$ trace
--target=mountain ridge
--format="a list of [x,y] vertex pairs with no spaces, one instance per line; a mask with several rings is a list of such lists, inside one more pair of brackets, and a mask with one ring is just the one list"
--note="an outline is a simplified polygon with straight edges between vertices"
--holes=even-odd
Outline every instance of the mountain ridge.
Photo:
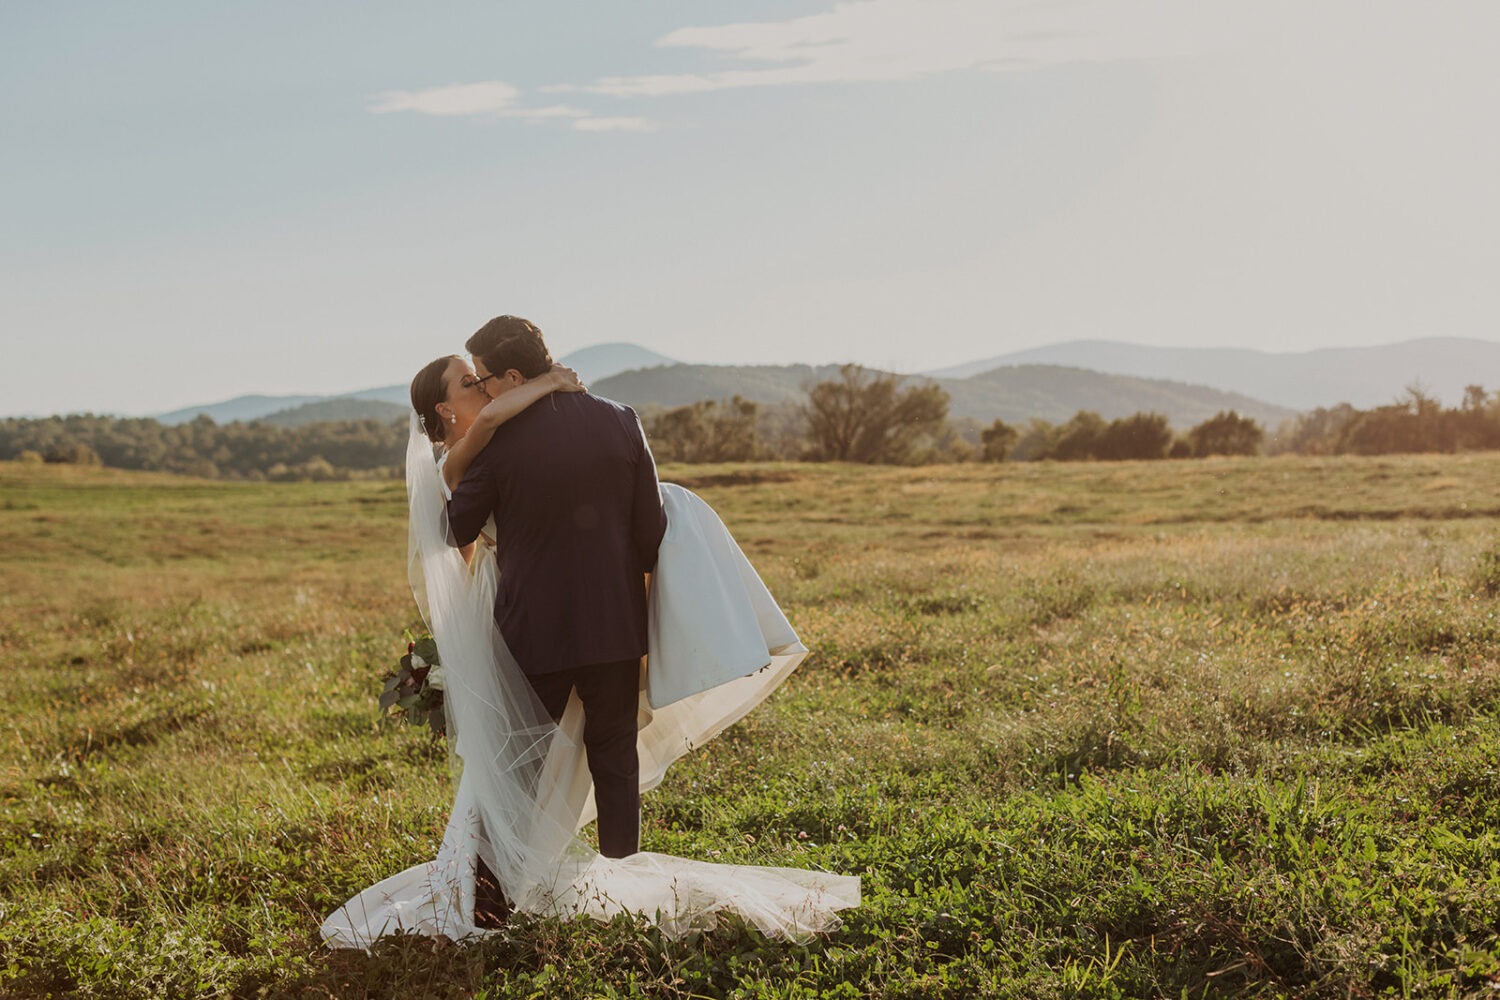
[[[1272,429],[1296,412],[1236,394],[1177,382],[1112,375],[1062,366],[1028,365],[1004,367],[965,379],[935,379],[920,375],[898,375],[906,384],[935,383],[950,395],[949,414],[952,419],[1023,424],[1034,418],[1059,424],[1085,408],[1109,420],[1145,411],[1164,413],[1174,427],[1183,431],[1223,410],[1234,410]],[[641,410],[666,409],[706,400],[726,400],[736,396],[768,406],[793,406],[803,401],[808,385],[839,376],[839,365],[725,366],[679,364],[627,371],[591,384],[591,391]],[[407,404],[347,396],[311,402],[258,418],[273,423],[292,425],[332,419],[400,419],[407,411]]]
[[[1168,414],[1176,425],[1214,399],[1266,422],[1296,412],[1347,402],[1363,409],[1390,403],[1414,382],[1450,405],[1457,405],[1465,386],[1500,372],[1500,343],[1468,338],[1435,337],[1364,348],[1322,348],[1298,352],[1271,352],[1250,348],[1163,348],[1120,341],[1078,340],[999,355],[901,378],[938,380],[952,394],[954,415],[992,412],[1003,419],[1052,418],[1063,408],[1099,408],[1079,399],[1079,393],[1097,393],[1108,399],[1139,399],[1144,409],[1151,400],[1176,411]],[[595,389],[636,406],[676,406],[704,399],[727,399],[736,394],[766,404],[800,399],[807,384],[836,374],[837,365],[704,365],[679,362],[638,345],[616,342],[586,347],[562,357]],[[405,411],[408,387],[401,383],[331,397],[254,395],[165,413],[156,419],[177,424],[204,412],[219,422],[268,418],[300,423],[326,412],[381,412],[355,406],[352,401],[377,401]],[[1043,399],[1027,381],[985,376],[1030,366],[1049,371],[1051,384],[1072,386],[1055,399]],[[1034,412],[1018,415],[1011,405],[975,402],[973,397],[986,392],[1033,399]],[[1127,393],[1119,384],[1086,381],[1056,373],[1064,369],[1143,380]],[[1195,401],[1182,393],[1184,386],[1222,394]],[[351,401],[347,406],[320,406],[340,400]],[[1178,385],[1171,391],[1156,383]]]
[[1121,375],[1178,381],[1222,389],[1300,411],[1346,402],[1363,409],[1391,403],[1413,382],[1450,405],[1457,405],[1465,387],[1491,372],[1500,377],[1500,343],[1466,337],[1427,337],[1368,347],[1315,348],[1304,351],[1272,352],[1251,348],[1163,347],[1108,340],[1075,340],[993,356],[924,373],[934,377],[963,377],[1022,364],[1051,364]]
[[[170,424],[184,423],[202,415],[208,415],[219,423],[248,420],[279,418],[272,422],[286,422],[283,415],[311,404],[331,403],[342,400],[375,401],[392,404],[405,408],[409,402],[409,385],[404,383],[366,389],[332,396],[300,395],[279,396],[260,394],[244,395],[220,402],[182,408],[153,416],[160,422]],[[586,383],[600,380],[630,369],[680,363],[670,357],[634,344],[622,342],[608,342],[579,349],[561,358],[561,363],[575,369]],[[351,412],[360,411],[359,407],[349,407]]]
[[[950,395],[950,418],[1024,423],[1034,418],[1060,423],[1086,408],[1110,420],[1144,411],[1162,412],[1181,431],[1224,410],[1235,410],[1271,429],[1296,411],[1237,394],[1165,380],[1112,375],[1058,366],[1010,366],[962,379],[944,379],[921,375],[899,375],[907,383],[936,383]],[[838,376],[839,366],[722,366],[680,365],[672,367],[630,371],[592,385],[590,390],[640,409],[657,406],[669,408],[707,399],[722,400],[738,395],[755,402],[774,405],[802,402],[808,385]]]

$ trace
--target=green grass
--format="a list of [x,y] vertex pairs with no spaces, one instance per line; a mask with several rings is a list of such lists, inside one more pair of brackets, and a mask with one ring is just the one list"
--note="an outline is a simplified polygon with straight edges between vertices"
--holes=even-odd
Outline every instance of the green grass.
[[0,649],[9,689],[0,750],[0,996],[738,997],[1491,996],[1500,979],[1500,455],[882,469],[791,465],[665,467],[662,477],[692,485],[720,510],[815,654],[768,704],[676,767],[645,803],[646,848],[714,860],[827,868],[864,877],[865,901],[840,930],[804,947],[769,941],[733,922],[699,939],[672,943],[641,924],[517,920],[504,933],[467,948],[420,938],[388,940],[370,954],[326,951],[316,936],[321,918],[359,888],[434,853],[452,796],[445,751],[423,731],[378,724],[374,700],[416,614],[405,586],[405,498],[401,483],[227,484],[98,470],[0,465]]

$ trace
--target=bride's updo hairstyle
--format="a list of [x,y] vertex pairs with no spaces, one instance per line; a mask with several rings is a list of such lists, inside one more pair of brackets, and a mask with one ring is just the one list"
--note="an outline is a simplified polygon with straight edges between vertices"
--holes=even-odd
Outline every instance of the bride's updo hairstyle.
[[553,360],[543,340],[541,332],[533,323],[519,317],[504,315],[489,321],[468,339],[465,346],[472,356],[482,362],[489,372],[498,375],[515,368],[526,379],[536,378],[547,373],[553,364]]
[[446,371],[453,360],[461,360],[456,354],[437,358],[422,368],[412,380],[410,388],[411,405],[419,417],[424,431],[433,442],[440,444],[444,441],[443,421],[436,411],[436,405],[447,400],[448,388],[445,378]]

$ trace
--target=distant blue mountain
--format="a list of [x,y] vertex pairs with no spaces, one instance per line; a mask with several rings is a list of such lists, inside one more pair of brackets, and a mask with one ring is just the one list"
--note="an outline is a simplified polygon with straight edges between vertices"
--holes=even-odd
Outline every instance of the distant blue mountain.
[[258,418],[261,422],[286,426],[299,426],[311,423],[353,421],[372,419],[386,422],[403,419],[410,410],[407,404],[397,404],[377,399],[359,398],[351,395],[313,401]]
[[576,370],[586,383],[599,381],[627,371],[679,364],[677,360],[631,343],[605,343],[581,349],[559,359],[562,363]]
[[937,378],[965,378],[1001,368],[1028,365],[1054,365],[1143,378],[1161,379],[1212,387],[1301,411],[1346,402],[1364,409],[1391,403],[1413,382],[1451,407],[1460,403],[1465,386],[1479,383],[1492,390],[1500,388],[1500,342],[1441,336],[1372,347],[1336,348],[1274,353],[1255,349],[1158,347],[1112,341],[1073,341],[995,356],[927,373]]
[[[1290,412],[1347,402],[1364,409],[1389,403],[1414,382],[1449,405],[1457,405],[1467,384],[1500,390],[1500,343],[1466,338],[1432,338],[1382,346],[1275,353],[1250,349],[1156,347],[1112,341],[1077,341],[995,356],[927,374],[952,393],[954,415],[1057,418],[1078,409],[1155,408],[1172,416],[1174,424],[1199,420],[1221,408],[1236,408],[1271,426]],[[639,406],[668,406],[735,395],[765,403],[800,400],[807,384],[836,370],[803,365],[725,366],[683,364],[634,344],[609,343],[582,349],[561,358],[602,394]],[[409,404],[406,383],[335,396],[247,396],[161,415],[164,422],[179,423],[205,413],[220,423],[276,417],[278,423],[304,423],[338,414],[399,417]],[[1082,379],[1083,372],[1137,380],[1133,383]],[[1013,377],[988,376],[1008,370]]]
[[[186,408],[159,415],[155,419],[168,424],[183,423],[205,414],[219,423],[255,420],[275,416],[275,423],[297,424],[330,419],[354,419],[360,416],[380,416],[384,411],[373,407],[325,405],[351,400],[393,404],[403,411],[409,406],[409,383],[402,383],[333,396],[282,396],[248,395],[218,403]],[[629,370],[676,364],[674,359],[631,343],[607,343],[581,349],[561,358],[562,363],[577,370],[585,382],[596,382]],[[348,413],[347,418],[329,416],[336,413]]]
[[[987,423],[997,418],[1019,424],[1035,417],[1058,423],[1086,408],[1110,420],[1143,411],[1162,412],[1173,426],[1183,431],[1223,410],[1236,410],[1272,430],[1295,411],[1222,390],[1165,380],[1130,377],[1059,366],[1007,366],[964,378],[905,377],[909,384],[934,382],[950,394],[949,415]],[[722,366],[685,364],[626,372],[590,385],[597,393],[639,408],[680,406],[702,400],[726,400],[734,396],[773,406],[796,405],[806,399],[806,389],[816,382],[838,377],[838,366]]]
[[410,407],[410,395],[409,384],[400,384],[364,390],[336,397],[328,397],[329,401],[342,399],[370,401],[395,404],[405,408]]
[[218,403],[185,408],[157,415],[155,419],[161,423],[172,425],[188,422],[205,413],[219,424],[241,421],[255,420],[273,413],[294,408],[326,398],[318,396],[286,396],[246,395]]

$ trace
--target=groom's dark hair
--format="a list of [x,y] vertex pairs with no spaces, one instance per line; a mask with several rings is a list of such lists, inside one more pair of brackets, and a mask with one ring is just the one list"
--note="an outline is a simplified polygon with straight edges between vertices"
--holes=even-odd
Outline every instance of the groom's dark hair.
[[504,315],[491,320],[466,340],[466,348],[473,357],[481,361],[489,372],[498,374],[514,368],[527,379],[535,378],[547,373],[553,363],[540,331],[533,323],[519,317]]

